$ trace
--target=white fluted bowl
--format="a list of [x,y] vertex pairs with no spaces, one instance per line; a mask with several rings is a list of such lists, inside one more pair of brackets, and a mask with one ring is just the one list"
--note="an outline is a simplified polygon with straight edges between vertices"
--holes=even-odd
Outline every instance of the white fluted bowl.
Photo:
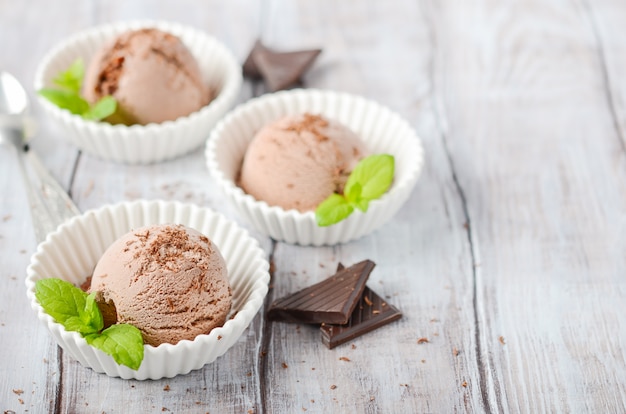
[[82,57],[86,65],[94,54],[107,42],[125,31],[153,27],[178,36],[189,49],[198,62],[204,81],[217,95],[208,105],[193,113],[175,120],[156,124],[124,126],[86,120],[55,105],[38,95],[38,100],[45,113],[61,126],[63,137],[87,153],[101,159],[128,164],[149,164],[174,158],[187,153],[201,146],[218,120],[232,107],[240,92],[242,81],[241,68],[232,53],[216,39],[200,30],[174,23],[158,21],[132,21],[99,26],[74,35],[56,47],[46,55],[37,68],[34,85],[36,91],[46,87],[55,87],[52,80],[61,72],[67,70],[77,58]]
[[[372,232],[391,219],[408,198],[422,170],[424,159],[424,154],[421,142],[413,128],[397,114],[373,101],[357,96],[344,93],[311,89],[301,89],[268,94],[251,100],[237,107],[220,121],[211,134],[205,150],[207,166],[212,176],[243,217],[260,232],[277,240],[304,245],[331,245],[356,239]],[[395,176],[391,189],[379,199],[372,201],[366,214],[356,210],[345,220],[328,227],[317,226],[314,212],[300,212],[296,210],[287,210],[256,199],[242,190],[236,182],[247,147],[259,129],[283,116],[304,112],[322,114],[344,124],[360,136],[371,154],[388,153],[395,157]]]
[[[73,218],[62,225],[39,245],[27,269],[27,295],[38,317],[48,328],[59,345],[82,365],[110,376],[137,380],[168,378],[200,368],[222,355],[237,341],[261,307],[268,290],[269,276],[269,265],[257,241],[235,223],[207,208],[177,202],[155,201],[136,201],[105,206]],[[45,312],[35,297],[35,284],[38,279],[57,277],[79,285],[90,276],[97,262],[108,246],[121,236],[134,228],[160,223],[182,224],[195,229],[207,236],[218,247],[226,262],[233,296],[231,314],[223,326],[214,329],[208,334],[199,335],[193,341],[183,340],[174,345],[165,343],[158,346],[144,345],[144,360],[137,371],[116,363],[112,357],[89,345],[79,333],[68,331]]]

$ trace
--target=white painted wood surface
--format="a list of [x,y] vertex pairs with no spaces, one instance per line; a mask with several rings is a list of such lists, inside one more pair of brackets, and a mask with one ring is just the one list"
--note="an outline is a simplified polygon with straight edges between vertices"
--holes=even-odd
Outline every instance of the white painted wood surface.
[[[368,257],[377,263],[369,284],[404,312],[404,319],[331,351],[322,346],[317,329],[265,322],[260,313],[238,343],[214,363],[187,375],[160,381],[126,381],[92,373],[62,353],[29,308],[23,281],[26,266],[37,245],[12,150],[0,147],[0,410],[31,413],[216,412],[292,413],[297,412],[439,413],[458,412],[626,412],[626,57],[626,3],[616,0],[527,0],[522,2],[397,0],[386,2],[348,0],[182,1],[62,0],[57,2],[0,0],[0,68],[13,72],[35,97],[31,85],[37,63],[52,46],[73,33],[100,23],[139,18],[170,19],[206,30],[224,42],[242,62],[257,37],[275,49],[290,50],[321,46],[325,50],[305,78],[306,86],[346,91],[372,98],[400,113],[419,131],[426,150],[426,167],[409,201],[386,227],[360,240],[335,247],[314,248],[275,243],[252,230],[276,265],[268,301],[326,277],[339,261],[349,264]],[[201,149],[175,161],[143,167],[127,167],[96,160],[68,145],[34,105],[40,131],[32,147],[83,211],[107,203],[143,198],[177,199],[208,206],[240,220],[208,177]],[[240,103],[263,91],[247,82],[239,99]]]

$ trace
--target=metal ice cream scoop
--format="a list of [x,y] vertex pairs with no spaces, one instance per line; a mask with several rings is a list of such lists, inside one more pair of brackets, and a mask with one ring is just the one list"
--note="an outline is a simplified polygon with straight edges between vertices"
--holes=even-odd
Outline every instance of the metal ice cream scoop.
[[68,195],[48,172],[34,152],[27,149],[25,128],[29,103],[27,94],[22,86],[16,78],[8,72],[0,71],[0,143],[10,143],[16,151],[31,209],[36,239],[39,242],[43,241],[48,233],[55,230],[57,226],[66,220],[80,213]]

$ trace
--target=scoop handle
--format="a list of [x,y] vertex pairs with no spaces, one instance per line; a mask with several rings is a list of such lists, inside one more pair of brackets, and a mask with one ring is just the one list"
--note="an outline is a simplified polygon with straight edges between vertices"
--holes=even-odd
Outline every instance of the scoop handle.
[[[35,234],[37,242],[45,240],[47,234],[55,230],[61,223],[74,216],[80,214],[80,210],[76,206],[68,195],[53,177],[49,173],[33,151],[25,151],[23,138],[24,132],[21,128],[0,128],[0,142],[4,140],[12,143],[17,153],[20,168],[29,201]],[[33,172],[33,178],[28,172]]]

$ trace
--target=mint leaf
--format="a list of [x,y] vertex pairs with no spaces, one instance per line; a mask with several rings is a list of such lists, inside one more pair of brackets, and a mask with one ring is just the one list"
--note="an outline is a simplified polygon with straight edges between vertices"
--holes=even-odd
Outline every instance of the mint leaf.
[[364,212],[368,210],[369,202],[382,196],[389,188],[393,181],[395,166],[394,156],[387,154],[379,154],[367,157],[361,160],[350,174],[345,186],[343,195],[334,193],[317,206],[316,213],[316,221],[319,226],[328,226],[336,223],[348,217],[356,208]]
[[86,336],[85,338],[89,344],[112,356],[116,363],[127,366],[135,371],[140,367],[144,354],[144,347],[141,332],[134,326],[127,324],[115,324],[106,329],[100,334],[94,334]]
[[104,324],[102,315],[95,299],[95,293],[88,294],[69,282],[54,278],[38,280],[35,287],[35,296],[45,311],[69,331],[80,332],[89,344],[112,356],[117,363],[125,365],[135,370],[139,368],[143,359],[144,352],[143,341],[141,333],[136,327],[126,324],[113,325],[103,331]]
[[359,182],[355,182],[350,185],[349,187],[346,183],[346,185],[344,189],[344,197],[350,202],[357,202],[361,197],[362,191],[362,187]]
[[46,313],[53,317],[53,319],[64,326],[69,331],[76,331],[82,334],[97,332],[103,328],[103,323],[102,316],[92,296],[90,299],[87,294],[80,289],[69,282],[58,279],[43,279],[36,282],[35,291],[35,296]]
[[75,93],[70,91],[49,88],[45,88],[38,91],[39,94],[62,109],[65,109],[71,112],[72,114],[81,115],[90,109],[88,102]]
[[83,118],[90,120],[95,120],[95,121],[103,119],[111,115],[116,111],[117,105],[117,101],[111,96],[106,96],[102,98],[91,107],[87,111],[82,114]]
[[353,185],[361,185],[360,197],[369,200],[373,200],[382,196],[388,189],[393,181],[395,165],[395,161],[393,156],[388,154],[377,154],[365,158],[359,162],[350,175],[346,183],[344,194],[351,194]]
[[83,61],[79,58],[73,62],[71,66],[65,71],[60,73],[57,77],[53,79],[53,83],[60,89],[50,88],[43,88],[38,91],[39,94],[62,109],[66,109],[73,114],[82,116],[84,119],[98,121],[103,119],[113,114],[117,108],[117,101],[111,96],[106,96],[91,106],[80,94],[85,70]]
[[95,293],[90,293],[86,298],[85,311],[83,315],[83,321],[85,325],[90,327],[93,329],[92,332],[96,332],[101,331],[104,327],[104,323],[102,314],[99,308],[95,299]]
[[342,196],[333,192],[326,200],[319,204],[315,212],[317,224],[322,227],[334,224],[348,217],[355,208]]
[[85,72],[84,63],[82,59],[78,57],[66,71],[62,72],[55,78],[52,80],[55,84],[63,89],[75,94],[79,94],[81,89],[83,77]]

